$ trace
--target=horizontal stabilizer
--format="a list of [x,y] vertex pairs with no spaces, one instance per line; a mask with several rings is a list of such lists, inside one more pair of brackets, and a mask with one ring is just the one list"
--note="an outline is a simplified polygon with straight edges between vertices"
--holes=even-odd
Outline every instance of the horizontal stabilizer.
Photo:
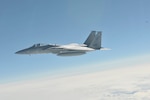
[[113,50],[109,48],[105,48],[101,47],[100,50]]

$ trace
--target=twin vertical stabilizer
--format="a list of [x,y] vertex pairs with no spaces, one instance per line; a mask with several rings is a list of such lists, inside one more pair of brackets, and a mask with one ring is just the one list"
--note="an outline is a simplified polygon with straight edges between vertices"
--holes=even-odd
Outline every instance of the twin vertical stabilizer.
[[84,43],[85,44],[89,47],[95,49],[100,49],[101,47],[101,40],[102,32],[100,32],[92,31]]

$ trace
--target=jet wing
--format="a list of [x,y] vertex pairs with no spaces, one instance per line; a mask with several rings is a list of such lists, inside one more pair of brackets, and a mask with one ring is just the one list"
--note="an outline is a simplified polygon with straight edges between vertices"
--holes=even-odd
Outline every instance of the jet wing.
[[86,54],[87,51],[91,50],[91,48],[88,48],[84,46],[86,45],[82,46],[79,45],[75,44],[77,45],[71,44],[67,45],[63,45],[55,47],[51,47],[50,49],[53,49],[57,51],[56,55],[57,54],[59,56],[76,56]]
[[54,47],[56,49],[62,49],[63,51],[66,50],[79,51],[90,51],[94,50],[94,49],[86,47],[77,46],[73,46],[65,45],[64,46]]

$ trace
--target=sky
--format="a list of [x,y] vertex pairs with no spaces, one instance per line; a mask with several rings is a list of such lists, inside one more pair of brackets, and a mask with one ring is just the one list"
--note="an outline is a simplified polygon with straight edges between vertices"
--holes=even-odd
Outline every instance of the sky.
[[[1,46],[0,59],[0,84],[2,84],[26,80],[30,80],[40,78],[48,77],[58,75],[69,75],[81,73],[89,73],[93,71],[109,69],[117,67],[124,67],[121,62],[129,61],[125,64],[137,64],[146,62],[150,61],[144,57],[150,56],[150,38],[150,12],[149,14],[150,5],[149,7],[150,1],[148,0],[12,0],[0,0],[0,42]],[[31,55],[32,56],[19,55],[13,54],[17,51],[31,46],[36,43],[60,44],[79,43],[83,43],[89,34],[93,30],[102,31],[102,46],[113,49],[109,51],[97,51],[91,52],[85,55],[74,57],[59,57],[53,54]],[[113,66],[110,65],[113,63],[117,64]],[[138,61],[134,59],[138,59]],[[92,67],[97,66],[99,67]]]

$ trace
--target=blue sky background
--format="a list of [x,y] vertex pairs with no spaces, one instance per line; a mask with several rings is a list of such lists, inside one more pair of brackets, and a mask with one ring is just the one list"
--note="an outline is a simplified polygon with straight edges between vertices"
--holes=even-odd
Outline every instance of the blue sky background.
[[[111,68],[111,62],[116,61],[120,61],[125,59],[138,58],[140,59],[141,56],[150,55],[150,14],[150,1],[148,0],[12,0],[0,0],[0,42],[1,46],[0,59],[0,83],[16,81],[42,77],[49,76],[53,74],[66,73],[76,73],[84,71],[90,72],[90,70],[98,70],[91,64],[98,64],[98,69],[103,69],[107,67],[101,66],[101,64],[106,63],[108,64],[107,68]],[[76,57],[59,57],[55,55],[50,54],[38,55],[27,56],[21,55],[16,55],[13,53],[19,50],[30,46],[36,43],[68,44],[69,43],[83,43],[89,34],[91,30],[103,31],[102,43],[103,47],[107,47],[113,49],[110,51],[99,51],[91,52],[85,55]],[[88,66],[88,69],[85,67]]]

